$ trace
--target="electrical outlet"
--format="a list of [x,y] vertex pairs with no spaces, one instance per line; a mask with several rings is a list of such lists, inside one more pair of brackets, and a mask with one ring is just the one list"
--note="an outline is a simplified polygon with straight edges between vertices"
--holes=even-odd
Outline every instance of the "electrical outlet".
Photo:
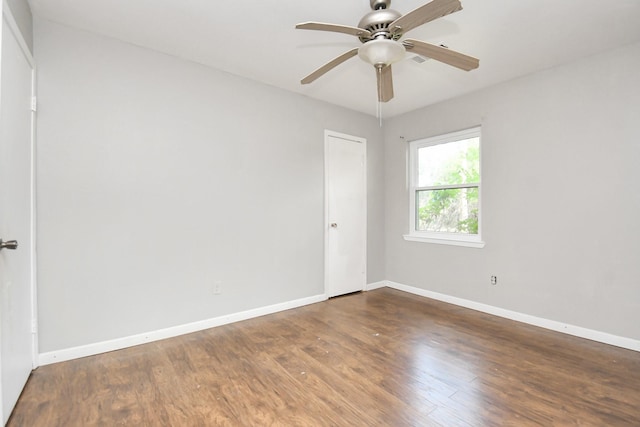
[[491,276],[491,284],[493,285],[497,285],[497,276]]
[[217,295],[221,294],[222,290],[222,282],[220,281],[214,281],[213,284],[213,294]]

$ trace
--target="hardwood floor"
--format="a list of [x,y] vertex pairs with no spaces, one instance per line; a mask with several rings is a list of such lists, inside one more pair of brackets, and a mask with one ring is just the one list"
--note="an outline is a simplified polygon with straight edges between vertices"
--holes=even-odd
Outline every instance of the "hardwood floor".
[[640,353],[564,335],[390,289],[379,289],[167,340],[82,359],[40,367],[32,375],[9,422],[8,426],[105,426],[128,425],[170,426],[453,426],[640,426]]

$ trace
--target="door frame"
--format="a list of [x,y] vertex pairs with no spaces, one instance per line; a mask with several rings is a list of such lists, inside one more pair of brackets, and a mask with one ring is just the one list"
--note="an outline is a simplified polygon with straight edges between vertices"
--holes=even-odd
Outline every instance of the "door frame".
[[365,194],[365,205],[363,223],[364,233],[365,239],[363,243],[364,247],[364,267],[365,273],[363,283],[363,292],[366,288],[367,254],[367,181],[367,139],[325,129],[324,134],[324,222],[323,226],[324,234],[324,292],[327,299],[331,294],[328,281],[329,251],[329,235],[330,229],[329,220],[329,146],[329,137],[361,143],[364,147],[363,190]]
[[[7,24],[9,29],[15,38],[21,50],[31,69],[31,95],[32,99],[30,141],[30,233],[31,237],[29,259],[30,271],[31,317],[32,351],[31,360],[33,370],[39,366],[38,354],[37,291],[36,234],[36,142],[36,67],[34,58],[21,32],[13,14],[6,0],[2,0],[2,21],[1,26]],[[2,69],[1,60],[1,50],[2,36],[0,32],[0,74]],[[1,414],[4,408],[0,408]]]

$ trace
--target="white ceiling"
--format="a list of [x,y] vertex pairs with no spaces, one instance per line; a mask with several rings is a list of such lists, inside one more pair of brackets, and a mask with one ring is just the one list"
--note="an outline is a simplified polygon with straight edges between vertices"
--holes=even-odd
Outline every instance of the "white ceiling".
[[[302,86],[300,79],[343,52],[361,44],[357,38],[348,35],[317,31],[295,30],[296,22],[315,21],[356,26],[363,15],[370,11],[369,0],[324,0],[320,1],[284,0],[271,1],[242,0],[29,0],[34,15],[68,25],[190,60],[287,90],[372,115],[376,114],[376,86],[374,68],[355,57],[342,64],[311,84]],[[452,49],[479,58],[480,68],[467,73],[431,60],[419,64],[412,60],[413,55],[393,66],[395,98],[382,106],[384,117],[390,117],[523,75],[640,40],[640,0],[462,0],[463,10],[414,29],[404,36],[447,46]],[[404,14],[423,4],[426,0],[392,0],[392,8]]]

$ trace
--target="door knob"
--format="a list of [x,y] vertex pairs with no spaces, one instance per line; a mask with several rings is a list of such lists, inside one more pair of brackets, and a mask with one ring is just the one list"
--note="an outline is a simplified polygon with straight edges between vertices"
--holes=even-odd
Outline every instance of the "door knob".
[[16,240],[4,241],[1,238],[0,240],[0,250],[5,249],[9,249],[14,250],[18,248],[18,243]]
[[333,228],[337,228],[338,227],[337,223],[332,223],[329,225]]

